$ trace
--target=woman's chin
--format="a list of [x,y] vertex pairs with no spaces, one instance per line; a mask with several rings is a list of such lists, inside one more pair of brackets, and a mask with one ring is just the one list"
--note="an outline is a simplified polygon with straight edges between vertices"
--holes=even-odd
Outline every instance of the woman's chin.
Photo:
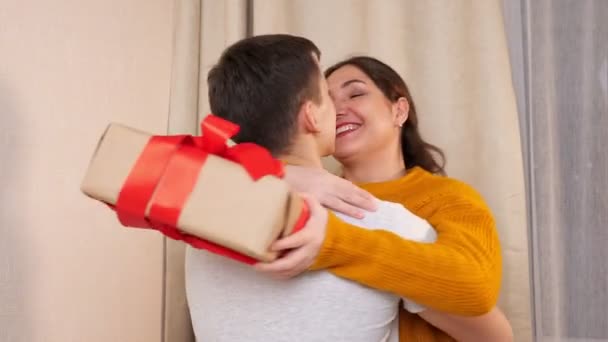
[[336,144],[336,146],[334,152],[333,157],[339,161],[352,159],[357,153],[358,149],[354,146],[350,146],[346,145]]

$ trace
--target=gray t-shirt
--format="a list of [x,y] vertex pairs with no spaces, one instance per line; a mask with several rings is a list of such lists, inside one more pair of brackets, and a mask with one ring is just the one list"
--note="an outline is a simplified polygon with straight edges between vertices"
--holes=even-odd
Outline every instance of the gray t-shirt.
[[[367,342],[397,340],[396,321],[400,298],[394,295],[369,288],[348,280],[340,278],[326,271],[308,272],[290,280],[275,280],[267,275],[256,272],[251,267],[214,254],[188,247],[186,257],[186,289],[194,331],[198,342],[316,342],[338,341]],[[428,223],[407,210],[399,204],[379,200],[379,209],[361,220],[339,215],[344,221],[371,229],[385,228],[407,239],[425,242],[434,242],[437,234]],[[413,312],[419,312],[423,308],[404,298],[405,308]]]

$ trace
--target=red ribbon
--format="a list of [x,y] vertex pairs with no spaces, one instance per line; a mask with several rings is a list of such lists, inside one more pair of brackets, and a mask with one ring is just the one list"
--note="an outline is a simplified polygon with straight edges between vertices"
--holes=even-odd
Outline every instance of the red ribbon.
[[[239,131],[238,125],[213,115],[209,115],[201,122],[202,136],[194,137],[189,135],[167,136],[155,136],[151,137],[123,185],[116,204],[113,208],[116,212],[119,220],[124,226],[156,229],[170,238],[183,241],[196,248],[203,249],[248,264],[254,264],[259,261],[251,257],[192,235],[186,234],[176,228],[182,208],[194,186],[208,155],[213,154],[233,161],[243,166],[254,181],[266,175],[273,175],[280,178],[284,177],[284,170],[281,162],[273,158],[267,150],[255,144],[243,143],[228,148],[227,141]],[[303,228],[309,216],[309,208],[305,205],[293,231],[295,232]],[[149,216],[145,216],[149,205]]]

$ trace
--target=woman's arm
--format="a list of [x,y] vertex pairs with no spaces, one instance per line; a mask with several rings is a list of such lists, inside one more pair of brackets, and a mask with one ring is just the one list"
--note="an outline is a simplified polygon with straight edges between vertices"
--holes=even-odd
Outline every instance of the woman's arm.
[[461,193],[452,193],[431,202],[418,210],[413,210],[415,214],[427,219],[437,232],[437,240],[433,245],[406,240],[388,231],[373,231],[345,223],[330,213],[325,240],[311,270],[325,269],[341,277],[353,280],[374,288],[397,294],[430,308],[457,315],[476,316],[489,312],[496,305],[501,279],[501,259],[499,243],[492,215],[483,203],[463,197]]
[[[462,190],[453,194],[445,194],[413,212],[426,219],[437,231],[436,243],[420,243],[404,239],[394,233],[382,230],[370,230],[345,223],[331,212],[324,216],[322,225],[309,223],[306,228],[273,244],[273,251],[289,251],[285,256],[271,263],[255,265],[258,270],[283,278],[293,277],[308,267],[313,270],[326,269],[338,276],[355,281],[367,286],[396,294],[429,308],[456,315],[477,316],[487,313],[496,305],[501,279],[501,259],[498,239],[491,214],[482,202],[462,195]],[[313,214],[321,209],[313,205]]]
[[491,311],[484,315],[473,317],[467,317],[451,315],[430,309],[418,314],[426,321],[449,335],[458,341],[463,342],[485,342],[489,341],[496,342],[513,342],[513,332],[509,322],[501,311],[495,306]]
[[[345,223],[330,212],[326,229],[306,229],[276,242],[274,249],[278,251],[291,250],[286,256],[270,264],[260,264],[257,269],[271,273],[293,276],[310,266],[314,270],[325,269],[339,276],[361,283],[370,287],[390,292],[436,310],[457,315],[478,316],[488,312],[496,305],[501,279],[501,259],[499,242],[492,215],[480,196],[471,188],[459,182],[454,181],[446,183],[446,187],[438,189],[441,185],[429,184],[437,195],[409,208],[415,214],[425,219],[436,229],[438,237],[434,244],[425,244],[406,240],[388,231],[370,230]],[[300,174],[289,182],[297,189],[305,189],[319,198],[319,193],[326,192],[327,186],[319,187],[319,176],[331,183],[332,174],[325,173],[312,178]],[[408,193],[408,197],[416,194]],[[309,252],[303,253],[306,248]]]

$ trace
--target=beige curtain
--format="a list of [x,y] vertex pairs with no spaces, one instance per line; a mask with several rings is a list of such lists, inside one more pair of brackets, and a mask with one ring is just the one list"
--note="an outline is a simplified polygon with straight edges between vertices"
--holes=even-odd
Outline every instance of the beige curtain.
[[608,341],[608,320],[606,316],[608,305],[608,251],[606,247],[608,240],[608,192],[608,156],[605,146],[608,142],[608,19],[608,2],[604,0],[504,0],[507,29],[522,120],[529,187],[529,204],[534,282],[535,333],[538,341]]
[[[499,227],[504,257],[504,279],[500,305],[511,321],[518,341],[531,341],[531,328],[528,253],[523,172],[517,111],[500,4],[499,0],[438,2],[407,0],[368,1],[364,0],[255,0],[251,1],[179,0],[173,71],[172,110],[185,112],[183,124],[192,130],[194,113],[207,114],[205,74],[224,47],[247,34],[290,33],[305,36],[316,42],[322,51],[322,64],[327,65],[354,54],[370,54],[383,60],[397,69],[409,84],[419,108],[423,133],[432,142],[444,149],[448,158],[448,172],[452,176],[472,184],[483,194],[494,211]],[[167,284],[166,321],[169,327],[181,327],[165,331],[166,341],[184,341],[183,273],[183,246],[170,244],[168,248],[168,279],[179,279]],[[336,169],[336,163],[327,159],[326,164],[329,169]]]

